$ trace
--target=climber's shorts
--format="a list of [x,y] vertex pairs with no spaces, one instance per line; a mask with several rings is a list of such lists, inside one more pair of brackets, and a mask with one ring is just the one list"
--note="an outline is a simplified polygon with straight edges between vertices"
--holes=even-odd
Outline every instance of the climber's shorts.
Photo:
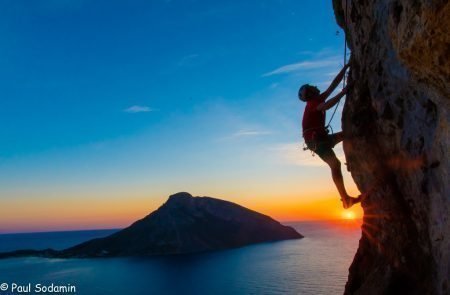
[[325,161],[331,157],[336,157],[336,156],[333,150],[333,147],[337,144],[338,140],[337,136],[335,134],[331,134],[317,140],[307,141],[305,142],[308,148],[309,149],[318,155],[321,159]]

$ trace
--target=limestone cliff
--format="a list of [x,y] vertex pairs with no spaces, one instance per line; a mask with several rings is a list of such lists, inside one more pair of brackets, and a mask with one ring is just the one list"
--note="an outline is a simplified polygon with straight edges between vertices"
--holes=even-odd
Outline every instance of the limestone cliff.
[[370,196],[363,201],[364,219],[359,247],[349,271],[345,294],[450,294],[449,279],[450,226],[449,222],[450,192],[450,136],[449,132],[450,114],[450,5],[448,0],[374,0],[348,1],[346,10],[346,0],[334,0],[334,7],[337,21],[345,30],[353,58],[349,80],[354,83],[345,103],[342,121],[345,136],[344,149],[348,166],[354,180],[361,191],[371,191]]

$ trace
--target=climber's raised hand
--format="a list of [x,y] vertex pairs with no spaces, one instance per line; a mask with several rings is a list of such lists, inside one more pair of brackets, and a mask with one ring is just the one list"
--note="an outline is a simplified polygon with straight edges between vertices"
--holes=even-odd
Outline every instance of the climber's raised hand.
[[328,88],[327,90],[320,94],[321,101],[322,100],[326,100],[329,96],[339,84],[342,80],[345,74],[347,67],[348,69],[349,64],[346,64],[341,70],[333,80],[331,84]]

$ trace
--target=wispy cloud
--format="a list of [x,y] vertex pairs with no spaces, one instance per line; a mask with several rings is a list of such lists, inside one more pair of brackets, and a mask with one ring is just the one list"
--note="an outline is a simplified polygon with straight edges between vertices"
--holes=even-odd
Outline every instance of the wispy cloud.
[[285,65],[266,73],[262,75],[264,77],[295,72],[303,70],[308,70],[324,68],[328,68],[336,65],[340,61],[338,56],[333,56],[326,58],[319,58],[307,60],[296,63]]
[[134,106],[132,106],[128,108],[124,109],[124,112],[131,113],[151,112],[155,110],[147,106],[132,105]]
[[268,135],[272,133],[270,131],[258,130],[239,130],[231,135],[231,137],[235,137],[233,138],[240,137],[257,136]]
[[264,136],[272,134],[272,132],[267,130],[253,129],[240,129],[229,135],[222,137],[217,140],[221,141],[225,141],[241,139],[246,138],[255,138],[257,137]]

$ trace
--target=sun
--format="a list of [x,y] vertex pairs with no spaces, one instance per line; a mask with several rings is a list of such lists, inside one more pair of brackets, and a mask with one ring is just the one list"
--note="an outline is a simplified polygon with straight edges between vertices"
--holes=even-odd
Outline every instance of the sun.
[[354,212],[350,211],[346,211],[342,213],[342,218],[346,220],[354,220],[356,218],[356,214]]

